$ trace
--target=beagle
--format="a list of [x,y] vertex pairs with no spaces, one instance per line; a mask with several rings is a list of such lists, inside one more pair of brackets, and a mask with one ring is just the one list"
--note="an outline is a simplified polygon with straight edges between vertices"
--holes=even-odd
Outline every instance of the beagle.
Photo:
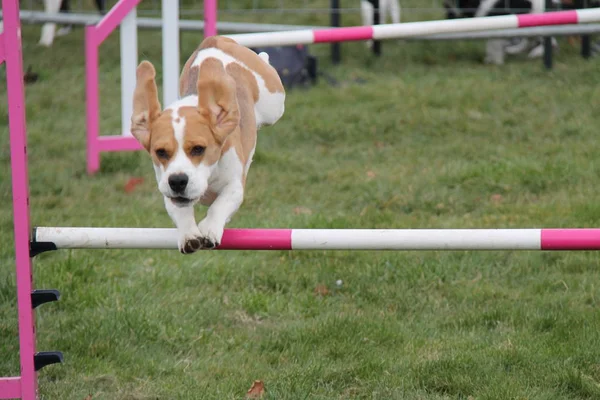
[[[180,99],[163,110],[158,100],[154,66],[145,60],[137,67],[136,86],[134,94],[131,132],[149,153],[152,159],[159,191],[163,194],[165,207],[178,230],[178,248],[184,254],[219,246],[225,226],[242,203],[247,175],[256,146],[258,128],[276,123],[284,113],[285,91],[277,72],[270,66],[268,53],[258,54],[226,37],[213,36],[204,40],[187,61],[180,76]],[[197,202],[209,206],[206,216],[198,225],[195,220],[194,206]]]

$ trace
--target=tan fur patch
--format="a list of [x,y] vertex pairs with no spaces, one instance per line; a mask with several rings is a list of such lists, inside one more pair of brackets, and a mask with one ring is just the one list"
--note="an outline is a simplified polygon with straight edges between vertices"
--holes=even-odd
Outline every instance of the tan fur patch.
[[[150,130],[150,136],[149,151],[152,157],[153,161],[156,165],[162,164],[166,168],[170,162],[175,156],[178,150],[178,145],[174,135],[174,132],[172,124],[172,114],[171,110],[165,110],[152,124]],[[156,155],[156,151],[163,148],[167,153],[169,157],[168,159],[160,158]]]
[[247,161],[250,153],[255,147],[257,134],[255,114],[254,113],[254,104],[258,98],[258,87],[254,78],[248,70],[238,64],[230,63],[225,70],[238,82],[244,82],[248,84],[244,85],[236,85],[236,95],[241,116],[239,126],[239,131],[232,134],[223,149],[223,154],[231,147],[232,143],[236,143],[235,149],[238,157],[244,165]]
[[183,97],[196,93],[196,87],[198,76],[198,67],[192,67],[192,65],[197,56],[198,53],[201,49],[198,47],[191,55],[186,62],[182,70],[180,77],[180,96]]
[[262,60],[256,53],[244,46],[239,45],[233,40],[229,38],[217,36],[206,38],[200,45],[200,49],[213,48],[217,48],[236,59],[240,61],[263,78],[266,87],[271,93],[278,92],[284,92],[283,86],[275,69]]
[[[206,165],[211,165],[215,163],[219,160],[221,153],[221,146],[217,141],[209,127],[208,122],[200,113],[196,107],[182,107],[178,109],[178,114],[185,119],[184,136],[184,141],[183,148],[189,158],[196,166],[203,162]],[[200,146],[205,147],[205,152],[200,156],[193,156],[191,152],[194,146]]]

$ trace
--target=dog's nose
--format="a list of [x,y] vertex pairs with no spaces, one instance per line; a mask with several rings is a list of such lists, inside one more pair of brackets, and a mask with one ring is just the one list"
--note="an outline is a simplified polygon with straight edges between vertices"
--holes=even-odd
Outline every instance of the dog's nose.
[[168,182],[171,189],[176,193],[180,193],[184,191],[188,183],[188,177],[185,173],[181,173],[179,174],[174,174],[169,176]]

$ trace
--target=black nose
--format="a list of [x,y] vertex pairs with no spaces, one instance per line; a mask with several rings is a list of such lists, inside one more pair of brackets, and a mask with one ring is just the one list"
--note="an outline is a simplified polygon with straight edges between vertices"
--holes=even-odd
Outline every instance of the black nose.
[[188,183],[188,177],[185,173],[181,173],[179,174],[174,174],[169,176],[168,182],[171,189],[176,193],[180,193],[184,191]]

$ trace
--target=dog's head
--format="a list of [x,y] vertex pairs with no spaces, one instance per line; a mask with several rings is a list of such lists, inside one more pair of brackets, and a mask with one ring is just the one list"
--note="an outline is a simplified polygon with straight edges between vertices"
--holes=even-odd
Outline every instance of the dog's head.
[[222,62],[214,58],[209,58],[202,63],[198,72],[197,87],[198,96],[188,96],[162,111],[158,98],[154,67],[150,62],[144,61],[137,67],[137,80],[134,96],[133,112],[130,131],[150,154],[154,165],[159,190],[177,206],[185,206],[197,202],[206,192],[210,176],[220,157],[222,147],[226,139],[239,125],[239,110],[236,95],[236,84],[232,77],[226,72]]

